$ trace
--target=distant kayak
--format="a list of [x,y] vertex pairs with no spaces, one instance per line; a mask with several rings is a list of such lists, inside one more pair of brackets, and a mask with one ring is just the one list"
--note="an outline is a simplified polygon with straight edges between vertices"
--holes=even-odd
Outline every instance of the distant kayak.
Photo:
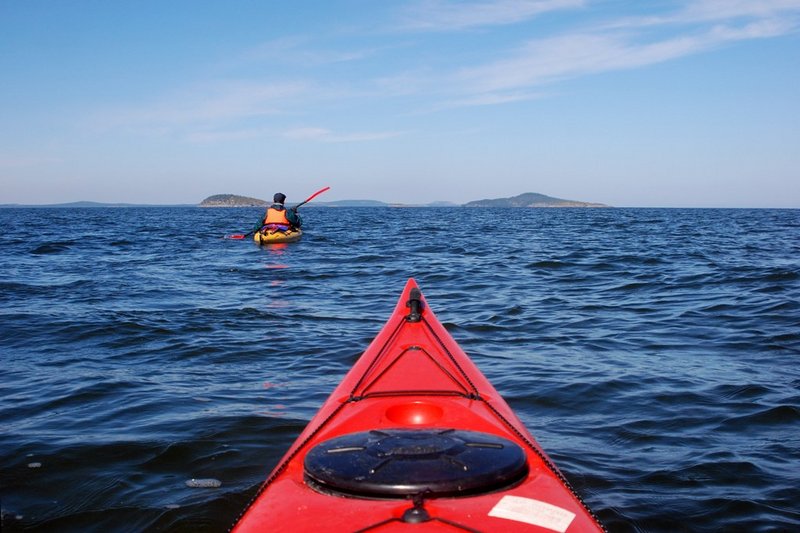
[[284,231],[280,230],[272,230],[264,229],[254,233],[254,241],[259,244],[266,244],[285,243],[298,241],[302,236],[302,230],[298,228]]
[[413,278],[409,280],[387,323],[276,466],[236,524],[233,531],[307,532],[312,531],[473,531],[556,531],[560,532],[603,531],[603,527],[495,389],[451,337],[427,305]]

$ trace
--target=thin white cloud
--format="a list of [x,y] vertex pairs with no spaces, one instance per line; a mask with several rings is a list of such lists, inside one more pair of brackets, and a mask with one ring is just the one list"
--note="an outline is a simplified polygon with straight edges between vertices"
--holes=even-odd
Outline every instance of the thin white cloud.
[[544,93],[531,91],[522,91],[516,92],[512,91],[510,92],[498,92],[480,93],[475,95],[471,95],[460,99],[454,99],[438,105],[435,110],[464,107],[473,107],[488,106],[506,104],[543,98],[545,97]]
[[403,132],[394,131],[380,132],[336,133],[326,128],[312,127],[302,127],[288,130],[284,132],[283,136],[289,139],[303,141],[313,141],[331,143],[358,142],[373,141],[382,140],[403,135]]
[[331,136],[332,132],[329,130],[324,128],[310,127],[303,127],[301,128],[295,128],[284,132],[284,137],[297,140],[320,140]]
[[175,93],[159,102],[104,111],[96,121],[102,125],[117,127],[129,127],[133,129],[168,129],[190,125],[213,123],[279,114],[286,111],[287,107],[309,91],[307,84],[300,82],[280,82],[276,83],[247,81],[224,81],[200,84]]
[[265,129],[254,128],[250,129],[228,130],[218,131],[220,130],[206,130],[192,131],[185,135],[185,140],[194,143],[217,143],[243,141],[268,136],[272,133]]
[[[728,11],[736,20],[715,20],[713,25],[673,32],[665,38],[662,33],[645,31],[641,26],[653,26],[654,19],[640,19],[640,28],[632,28],[631,18],[623,31],[618,27],[610,31],[608,25],[602,30],[582,32],[529,41],[502,59],[482,65],[462,68],[452,75],[450,84],[477,101],[504,101],[503,95],[510,95],[509,101],[520,100],[519,95],[538,87],[561,80],[612,71],[640,68],[683,57],[703,53],[738,41],[774,37],[797,31],[799,22],[793,17],[774,17],[777,10],[798,9],[800,1],[785,1],[764,2],[772,5],[772,9],[749,10],[742,6]],[[698,11],[669,19],[670,23],[696,21]],[[715,2],[706,0],[699,12],[706,13]],[[752,17],[753,13],[767,13],[767,18]],[[469,101],[462,96],[455,101]]]
[[720,22],[733,23],[745,21],[779,19],[783,22],[797,26],[797,17],[800,13],[800,0],[695,0],[687,3],[683,8],[669,13],[644,17],[623,17],[607,21],[596,29],[644,28],[656,26],[681,26]]
[[584,0],[486,0],[469,2],[440,0],[421,0],[408,8],[405,12],[402,27],[406,29],[433,31],[450,31],[481,27],[511,24],[525,21],[548,12],[576,8],[586,5]]
[[[295,35],[262,43],[249,49],[242,53],[239,63],[248,64],[258,63],[281,64],[286,64],[302,68],[310,68],[339,63],[357,61],[372,57],[380,52],[377,48],[349,48],[342,50],[338,50],[332,47],[314,47],[315,41],[311,37]],[[237,66],[237,62],[233,61],[232,66]]]
[[800,0],[696,0],[690,3],[677,17],[686,21],[693,20],[697,21],[706,20],[720,20],[744,17],[769,18],[783,15],[800,10]]

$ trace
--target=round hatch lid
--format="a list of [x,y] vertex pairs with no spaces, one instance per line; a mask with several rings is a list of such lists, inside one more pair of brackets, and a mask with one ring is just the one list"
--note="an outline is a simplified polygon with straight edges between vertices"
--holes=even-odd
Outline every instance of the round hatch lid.
[[464,496],[495,491],[517,483],[527,475],[528,469],[525,452],[519,445],[505,438],[481,432],[446,429],[393,429],[354,433],[327,440],[315,446],[307,453],[304,463],[306,480],[312,488],[322,492],[376,498],[400,498],[423,493],[427,496]]

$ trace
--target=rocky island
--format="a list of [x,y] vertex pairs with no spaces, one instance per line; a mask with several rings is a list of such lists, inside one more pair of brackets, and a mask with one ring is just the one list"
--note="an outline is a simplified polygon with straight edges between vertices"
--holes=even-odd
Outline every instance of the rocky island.
[[261,207],[269,205],[267,201],[259,199],[231,194],[216,194],[205,199],[198,205],[201,207]]

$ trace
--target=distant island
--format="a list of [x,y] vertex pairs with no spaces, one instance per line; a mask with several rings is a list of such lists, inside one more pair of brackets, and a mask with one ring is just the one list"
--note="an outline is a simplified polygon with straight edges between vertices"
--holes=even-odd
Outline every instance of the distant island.
[[556,198],[537,193],[524,193],[517,196],[507,198],[487,199],[474,201],[464,204],[464,207],[512,207],[535,208],[570,207],[610,207],[604,204],[585,202]]
[[[610,207],[604,204],[561,199],[552,197],[537,193],[524,193],[514,197],[478,200],[469,202],[465,204],[457,204],[450,202],[438,201],[426,204],[410,204],[388,203],[372,200],[344,200],[327,202],[323,201],[317,201],[307,206],[326,207],[484,207],[516,207],[539,208],[564,207]],[[263,207],[271,204],[264,200],[230,194],[217,194],[204,199],[199,205],[203,207]]]
[[264,200],[231,194],[216,194],[205,199],[198,205],[201,207],[262,207],[270,204]]

